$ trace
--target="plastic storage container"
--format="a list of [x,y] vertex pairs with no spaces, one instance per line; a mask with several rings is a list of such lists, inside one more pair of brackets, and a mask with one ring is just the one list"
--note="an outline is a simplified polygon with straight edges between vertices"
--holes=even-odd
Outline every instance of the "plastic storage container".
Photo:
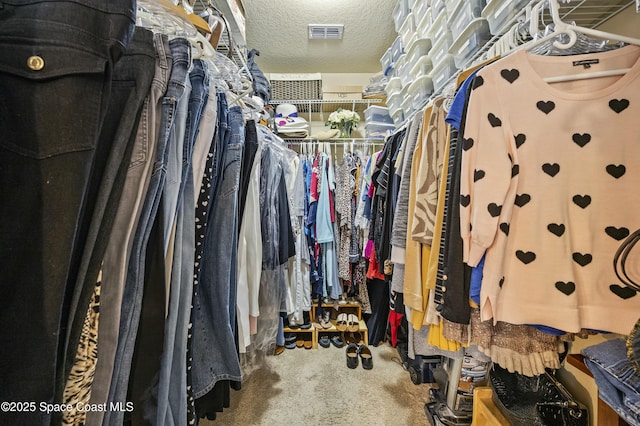
[[484,5],[482,0],[468,0],[466,1],[460,1],[457,8],[450,14],[449,13],[448,26],[454,39],[457,39],[465,30],[470,23],[476,18],[482,17],[481,16]]
[[431,75],[435,91],[438,92],[443,88],[447,82],[457,71],[455,64],[454,59],[452,55],[446,55],[439,63],[435,65]]
[[394,77],[390,79],[389,80],[385,88],[386,94],[387,92],[387,97],[389,97],[395,94],[400,94],[400,93],[402,89],[402,83],[400,78],[398,77]]
[[440,38],[432,47],[429,54],[434,66],[445,56],[449,53],[449,50],[453,42],[450,32],[446,31]]
[[403,46],[408,47],[410,38],[415,34],[416,28],[413,13],[409,13],[406,18],[402,26],[398,32],[402,40]]
[[495,0],[493,1],[488,1],[486,6],[482,11],[482,17],[487,19],[491,34],[496,35],[501,34],[505,28],[506,25],[511,24],[513,20],[522,10],[529,0]]
[[447,25],[447,15],[445,10],[442,10],[438,15],[432,14],[433,20],[432,24],[427,31],[427,36],[431,39],[433,44],[436,44],[444,33],[448,32]]
[[405,117],[406,117],[410,116],[413,112],[414,111],[413,106],[413,98],[410,96],[406,96],[403,100],[401,108],[403,112]]
[[391,134],[395,130],[395,125],[392,119],[392,123],[383,123],[369,122],[365,124],[365,130],[368,138],[383,138]]
[[404,46],[400,37],[398,36],[394,41],[391,46],[391,55],[392,63],[395,63],[400,57],[404,52]]
[[398,126],[404,121],[404,112],[402,111],[403,110],[399,108],[392,113],[392,118],[394,122],[395,125]]
[[411,10],[411,11],[414,15],[414,17],[416,24],[422,20],[425,16],[427,12],[430,8],[426,1],[424,1],[420,0],[415,2],[414,6]]
[[419,38],[428,38],[428,32],[431,28],[433,23],[432,18],[431,9],[429,8],[424,15],[419,21],[414,17],[416,21],[416,33]]
[[412,109],[415,111],[420,109],[426,102],[433,92],[433,88],[434,89],[431,77],[427,76],[422,76],[413,82],[409,87],[408,92],[407,92],[412,101]]
[[389,113],[393,118],[393,115],[396,110],[400,110],[402,107],[402,95],[399,91],[398,93],[394,93],[393,95],[387,97],[386,103],[387,103],[389,109]]
[[438,14],[445,9],[445,0],[432,0],[431,4],[432,12],[432,16],[435,18],[433,19],[437,18]]
[[397,74],[401,81],[403,87],[408,84],[408,82],[410,79],[410,70],[411,68],[408,63],[406,54],[403,54],[397,62],[396,64]]
[[416,64],[420,57],[428,55],[431,48],[431,40],[427,38],[421,39],[414,39],[407,49],[407,62],[410,69]]
[[456,67],[461,68],[465,67],[469,61],[491,37],[487,20],[483,18],[477,18],[470,23],[462,34],[455,40],[450,49],[450,53],[453,55]]
[[364,111],[365,119],[367,123],[393,124],[393,120],[389,114],[389,107],[384,107],[372,105]]
[[398,32],[403,24],[406,17],[409,13],[408,0],[398,0],[393,10],[392,14],[395,28],[396,32]]
[[382,71],[384,75],[388,76],[390,71],[392,68],[393,64],[391,47],[385,51],[385,52],[381,58],[380,63],[382,67]]
[[430,75],[433,68],[432,60],[428,56],[421,56],[418,60],[412,67],[410,70],[411,79],[415,80],[425,75]]

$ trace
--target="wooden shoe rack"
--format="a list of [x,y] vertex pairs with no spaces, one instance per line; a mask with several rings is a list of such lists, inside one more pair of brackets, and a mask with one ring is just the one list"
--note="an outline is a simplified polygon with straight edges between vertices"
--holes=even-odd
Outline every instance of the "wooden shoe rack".
[[[316,330],[316,344],[318,339],[318,334],[323,333],[329,334],[344,333],[336,328],[336,320],[333,316],[337,309],[337,314],[345,313],[349,314],[353,314],[357,316],[359,321],[359,331],[362,335],[364,344],[368,346],[368,329],[365,322],[362,318],[362,311],[359,303],[321,303],[324,310],[331,310],[332,314],[331,323],[331,327],[327,329],[320,329]],[[314,320],[316,317],[317,303],[312,304],[311,317]]]
[[[338,314],[342,313],[353,314],[357,316],[359,321],[359,331],[362,335],[364,344],[368,346],[368,330],[365,322],[362,318],[362,313],[360,304],[356,303],[339,303],[335,304],[327,303],[322,304],[323,309],[330,310],[334,315],[337,309]],[[308,329],[294,328],[284,327],[284,333],[305,334],[310,334],[312,343],[312,349],[318,349],[318,344],[319,334],[330,334],[343,333],[336,328],[336,320],[332,314],[331,327],[327,329],[318,329],[314,326]],[[312,322],[315,322],[316,317],[317,303],[314,303],[310,313]],[[310,336],[303,336],[308,338]]]

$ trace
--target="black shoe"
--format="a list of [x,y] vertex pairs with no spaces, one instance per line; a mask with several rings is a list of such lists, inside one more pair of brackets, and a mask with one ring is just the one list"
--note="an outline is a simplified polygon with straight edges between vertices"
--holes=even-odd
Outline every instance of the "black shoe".
[[285,343],[293,343],[295,344],[297,339],[297,335],[294,333],[289,333],[285,334]]
[[368,346],[364,345],[360,345],[357,350],[362,364],[362,367],[367,370],[369,370],[373,368],[373,363],[372,354]]
[[353,369],[357,368],[358,364],[358,347],[355,343],[351,343],[347,345],[346,354],[346,359],[347,367],[351,369]]
[[331,342],[328,335],[323,335],[319,337],[318,343],[319,345],[324,348],[329,348],[331,344]]
[[331,337],[330,341],[335,347],[340,348],[344,347],[344,342],[340,336],[338,335],[334,335],[336,336]]
[[288,349],[295,349],[297,347],[296,342],[297,341],[292,341],[294,342],[286,342],[285,344],[285,348]]
[[303,314],[303,324],[300,325],[300,328],[304,330],[309,329],[310,329],[312,325],[310,319],[310,314],[308,311],[304,311]]

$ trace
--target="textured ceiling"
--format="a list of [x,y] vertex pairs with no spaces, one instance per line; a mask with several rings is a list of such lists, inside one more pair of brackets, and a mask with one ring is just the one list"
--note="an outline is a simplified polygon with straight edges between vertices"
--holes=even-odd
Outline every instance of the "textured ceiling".
[[[256,61],[264,72],[273,73],[373,73],[381,71],[379,59],[397,36],[393,27],[392,11],[396,1],[391,0],[244,0],[247,26],[246,33],[248,49],[255,48],[261,53]],[[307,24],[344,24],[343,40],[308,40]]]

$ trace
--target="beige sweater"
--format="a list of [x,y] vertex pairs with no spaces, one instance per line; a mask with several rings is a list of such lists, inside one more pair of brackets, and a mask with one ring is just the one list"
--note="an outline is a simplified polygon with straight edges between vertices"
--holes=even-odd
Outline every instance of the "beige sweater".
[[[629,46],[609,52],[565,57],[536,56],[523,51],[517,52],[486,67],[478,73],[471,95],[465,130],[461,185],[461,223],[465,261],[474,267],[486,252],[481,295],[481,318],[518,324],[542,324],[575,333],[583,328],[629,334],[640,313],[640,295],[617,280],[612,266],[614,253],[626,235],[640,227],[640,60],[640,47]],[[550,84],[542,78],[624,68],[632,68],[625,76],[586,79]]]

